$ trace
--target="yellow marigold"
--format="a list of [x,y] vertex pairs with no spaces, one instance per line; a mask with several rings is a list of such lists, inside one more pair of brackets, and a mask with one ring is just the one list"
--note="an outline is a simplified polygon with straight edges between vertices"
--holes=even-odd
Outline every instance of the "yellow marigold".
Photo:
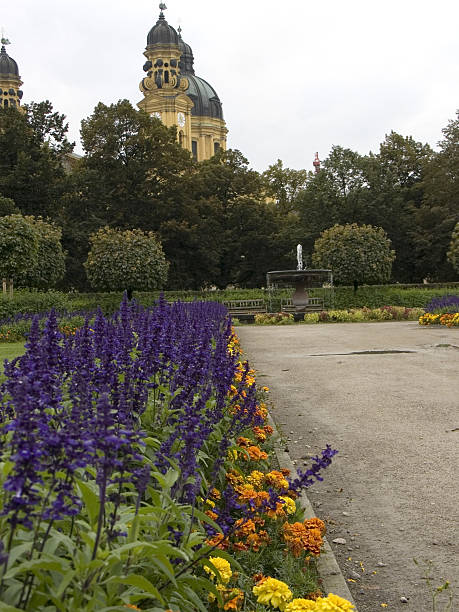
[[215,499],[219,499],[221,498],[221,494],[219,490],[215,488],[214,487],[211,491],[210,495]]
[[238,446],[245,448],[246,448],[252,445],[253,441],[248,438],[246,438],[241,436],[237,438],[237,442]]
[[249,474],[246,479],[249,483],[255,487],[260,488],[264,482],[265,474],[259,471],[255,470]]
[[[229,581],[232,575],[232,572],[230,564],[227,560],[220,557],[210,557],[209,560],[215,567],[219,571],[220,575],[219,583],[226,585]],[[206,572],[210,574],[213,578],[216,576],[215,572],[209,567],[205,566],[204,568]]]
[[253,592],[257,597],[257,603],[266,604],[270,604],[272,607],[277,608],[282,612],[285,610],[287,603],[292,599],[292,594],[286,583],[270,577],[253,587]]
[[285,612],[294,612],[313,611],[317,611],[316,605],[315,601],[307,599],[298,598],[291,601],[285,608]]
[[287,514],[290,515],[294,514],[296,511],[296,505],[294,501],[290,498],[286,496],[280,496],[280,498],[284,503],[284,509]]
[[226,478],[230,484],[234,487],[245,484],[244,483],[244,479],[241,475],[234,471],[232,471],[226,473]]
[[330,592],[326,598],[319,598],[314,602],[316,607],[311,609],[318,612],[347,612],[354,609],[354,605],[348,601]]
[[288,490],[289,486],[288,482],[285,478],[283,473],[277,470],[273,470],[266,475],[265,479],[268,484],[276,488],[284,490]]
[[229,449],[227,453],[227,457],[228,461],[236,461],[238,458],[238,451],[235,449]]

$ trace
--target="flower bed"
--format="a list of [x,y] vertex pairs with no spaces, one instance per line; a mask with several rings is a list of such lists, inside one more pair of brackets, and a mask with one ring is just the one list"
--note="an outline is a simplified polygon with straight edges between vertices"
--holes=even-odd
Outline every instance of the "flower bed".
[[253,372],[243,360],[224,308],[216,303],[167,304],[162,300],[151,310],[126,301],[110,320],[99,313],[91,320],[88,316],[79,329],[60,330],[56,315],[52,312],[41,333],[38,319],[33,320],[25,355],[5,365],[5,379],[0,388],[0,479],[2,483],[0,526],[0,599],[5,610],[62,611],[139,610],[186,612],[213,610],[349,610],[352,604],[333,595],[324,598],[317,590],[313,560],[319,553],[325,525],[317,518],[305,522],[295,501],[300,490],[318,480],[336,452],[328,446],[304,473],[292,478],[285,470],[270,469],[270,428],[266,423],[265,390],[257,391]]
[[373,321],[388,321],[393,320],[400,321],[404,320],[411,321],[416,321],[424,311],[420,308],[409,308],[398,306],[382,306],[384,307],[373,309],[366,308],[345,310],[334,310],[324,311],[317,313],[305,313],[303,322],[310,323],[356,322]]
[[459,326],[459,312],[453,313],[434,314],[427,312],[419,317],[419,324],[427,326],[430,325],[443,325],[448,327]]

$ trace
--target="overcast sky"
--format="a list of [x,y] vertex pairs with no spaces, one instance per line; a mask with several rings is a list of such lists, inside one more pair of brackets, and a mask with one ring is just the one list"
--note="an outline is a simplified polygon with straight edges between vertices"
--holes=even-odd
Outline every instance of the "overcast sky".
[[[286,0],[277,3],[272,0],[167,0],[166,20],[176,28],[181,24],[183,39],[193,48],[196,74],[204,78],[215,88],[223,104],[224,117],[229,129],[228,146],[241,150],[253,167],[261,171],[280,158],[287,167],[311,169],[315,150],[323,160],[334,143],[364,153],[378,150],[381,140],[392,130],[435,146],[442,137],[441,130],[459,107],[459,2],[455,0]],[[135,104],[143,98],[139,90],[147,34],[159,16],[158,2],[147,0],[4,0],[0,10],[0,23],[12,44],[6,50],[18,63],[23,82],[24,102],[48,99],[69,119],[71,139],[77,141],[76,152],[82,152],[78,137],[81,119],[89,116],[99,101],[109,104],[125,97]]]

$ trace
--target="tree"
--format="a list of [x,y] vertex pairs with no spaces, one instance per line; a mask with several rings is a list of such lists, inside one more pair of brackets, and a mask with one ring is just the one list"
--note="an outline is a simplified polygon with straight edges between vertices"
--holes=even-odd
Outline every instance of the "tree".
[[353,284],[355,292],[359,285],[364,283],[371,284],[387,282],[390,278],[392,265],[395,258],[395,253],[390,247],[391,243],[383,229],[367,225],[359,226],[355,223],[344,225],[336,225],[324,231],[315,243],[312,259],[313,265],[319,268],[331,269],[337,284]]
[[32,216],[24,217],[35,231],[38,240],[37,263],[28,267],[25,271],[17,276],[16,284],[23,286],[41,289],[48,289],[55,286],[57,282],[63,278],[65,271],[65,254],[62,248],[61,242],[62,230],[53,224]]
[[91,248],[85,266],[89,282],[93,288],[104,291],[126,290],[130,299],[134,290],[152,290],[162,288],[166,281],[169,264],[166,260],[160,243],[153,232],[144,232],[138,229],[123,231],[106,227],[101,229],[90,237]]
[[[38,262],[38,239],[36,231],[30,221],[18,214],[14,214],[8,216],[0,217],[0,278],[4,279],[13,280],[25,272],[30,268],[34,268]],[[12,285],[10,285],[10,291],[12,294]]]
[[47,101],[25,106],[26,114],[21,113],[17,108],[2,109],[0,113],[0,191],[4,197],[11,198],[22,214],[49,216],[54,217],[61,211],[61,198],[68,188],[67,181],[68,177],[63,166],[65,155],[71,151],[73,147],[66,138],[67,126],[64,122],[64,116],[52,112],[52,104]]
[[0,193],[0,217],[7,216],[14,214],[20,214],[19,208],[18,210],[13,199],[4,197]]
[[450,120],[447,125],[442,131],[444,138],[438,143],[440,150],[425,167],[423,182],[423,199],[422,204],[416,212],[416,223],[413,234],[415,259],[421,278],[427,277],[433,280],[452,280],[456,278],[455,270],[447,258],[447,253],[453,230],[458,221],[459,201],[459,110],[455,120]]
[[299,195],[306,187],[310,173],[305,170],[295,170],[283,167],[283,162],[279,159],[276,163],[270,166],[262,175],[266,183],[266,187],[267,195],[275,199],[280,211],[284,214],[288,214],[296,209],[296,200]]
[[[105,218],[105,222],[113,227],[153,229],[151,224],[159,225],[155,217],[160,216],[162,211],[161,202],[167,201],[170,191],[181,181],[183,173],[193,167],[190,153],[179,145],[176,139],[176,128],[165,128],[160,120],[150,117],[146,112],[135,110],[127,99],[108,106],[100,102],[90,117],[82,121],[81,136],[83,147],[86,153],[79,178],[84,197],[89,201],[96,214]],[[149,227],[145,227],[145,219],[149,220]]]
[[448,260],[457,272],[459,272],[459,221],[455,227],[452,236],[450,245],[449,250],[447,254]]

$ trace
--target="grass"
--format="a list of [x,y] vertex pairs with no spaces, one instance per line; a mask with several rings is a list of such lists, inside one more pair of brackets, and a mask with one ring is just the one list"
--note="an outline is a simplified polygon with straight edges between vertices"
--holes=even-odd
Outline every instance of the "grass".
[[3,374],[3,364],[5,359],[11,360],[16,357],[23,354],[25,351],[24,342],[17,342],[15,343],[0,343],[0,374]]

